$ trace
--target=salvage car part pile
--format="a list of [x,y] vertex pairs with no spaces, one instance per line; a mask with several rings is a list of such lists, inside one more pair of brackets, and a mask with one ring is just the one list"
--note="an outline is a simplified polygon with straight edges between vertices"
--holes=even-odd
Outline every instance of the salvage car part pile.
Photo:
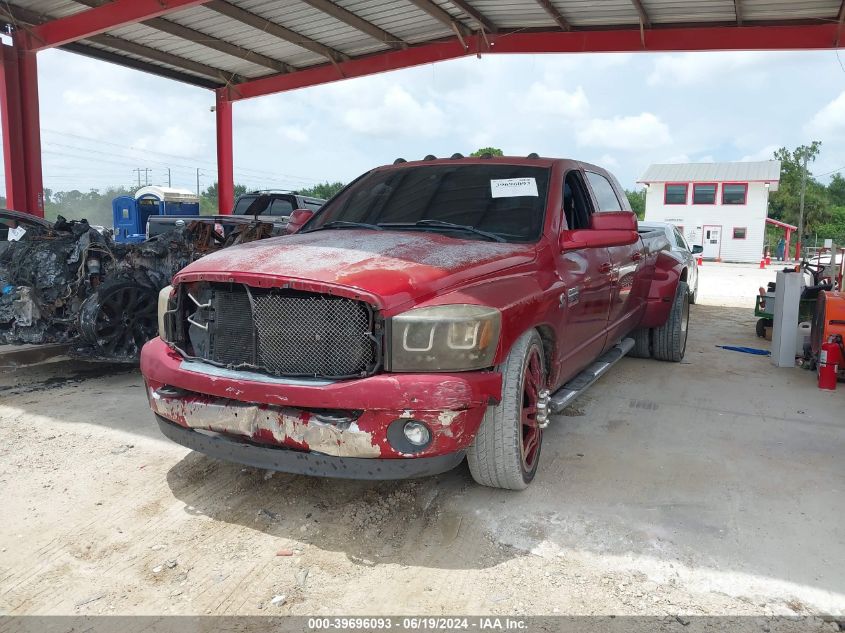
[[136,361],[143,344],[157,333],[156,304],[158,291],[168,284],[173,274],[204,254],[235,244],[270,237],[273,225],[259,222],[240,223],[224,238],[213,225],[199,219],[138,244],[117,244],[108,233],[101,233],[90,226],[86,220],[68,221],[60,216],[54,224],[26,221],[17,213],[0,210],[0,220],[13,221],[27,230],[17,240],[0,242],[0,344],[71,343],[74,355],[113,361]]

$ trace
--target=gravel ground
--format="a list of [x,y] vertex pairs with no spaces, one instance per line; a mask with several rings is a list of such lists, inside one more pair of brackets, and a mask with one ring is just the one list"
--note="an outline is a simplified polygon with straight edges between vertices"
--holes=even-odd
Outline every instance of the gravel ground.
[[530,614],[757,615],[842,613],[845,606],[845,540],[840,513],[845,483],[843,417],[845,386],[832,393],[818,392],[811,373],[773,368],[767,358],[719,350],[715,344],[768,345],[754,336],[753,294],[774,272],[707,262],[702,269],[701,305],[693,306],[687,359],[679,365],[627,358],[564,415],[556,417],[546,434],[540,471],[529,491],[515,493],[476,487],[464,466],[439,477],[395,483],[349,482],[270,473],[206,458],[161,439],[149,413],[138,370],[66,360],[0,373],[0,614]]

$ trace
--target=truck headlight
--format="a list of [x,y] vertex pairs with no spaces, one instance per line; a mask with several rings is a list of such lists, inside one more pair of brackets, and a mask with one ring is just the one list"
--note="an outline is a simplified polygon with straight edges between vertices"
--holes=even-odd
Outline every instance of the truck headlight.
[[168,321],[173,321],[169,317],[175,314],[175,295],[173,285],[168,285],[159,291],[158,300],[158,324],[159,336],[166,342],[171,342],[172,334],[172,327],[168,330]]
[[483,369],[492,365],[498,343],[501,326],[501,313],[494,308],[467,304],[455,304],[414,309],[391,318],[390,371],[409,372],[461,371]]

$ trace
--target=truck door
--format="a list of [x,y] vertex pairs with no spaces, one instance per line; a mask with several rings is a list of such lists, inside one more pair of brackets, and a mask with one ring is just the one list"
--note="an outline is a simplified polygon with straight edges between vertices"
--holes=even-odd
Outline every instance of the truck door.
[[[561,379],[566,380],[587,366],[599,355],[605,344],[611,285],[611,263],[608,248],[586,248],[578,250],[564,252],[557,254],[557,272],[564,285],[563,293],[559,296],[562,317],[558,325],[558,338],[560,344]],[[572,170],[565,176],[563,197],[564,227],[570,229],[588,228],[593,207],[583,175],[578,170]]]
[[[636,327],[640,320],[645,304],[647,284],[643,284],[641,272],[644,262],[641,239],[630,245],[609,247],[612,269],[612,285],[608,318],[608,331],[607,346],[615,345],[622,337]],[[597,212],[617,212],[625,209],[620,201],[619,196],[608,178],[601,174],[587,171],[586,175],[594,196]]]

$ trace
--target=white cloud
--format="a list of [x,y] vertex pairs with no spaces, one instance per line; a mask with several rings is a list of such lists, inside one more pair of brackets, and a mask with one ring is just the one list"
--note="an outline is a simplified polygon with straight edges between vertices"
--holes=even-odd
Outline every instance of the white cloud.
[[767,66],[776,71],[779,60],[784,59],[784,53],[756,52],[699,52],[657,56],[653,69],[647,79],[647,84],[652,87],[666,82],[675,85],[692,85],[701,84],[719,77],[726,77],[737,71],[748,72],[754,70],[758,71]]
[[68,106],[98,105],[122,103],[126,103],[131,100],[129,95],[114,90],[101,88],[94,90],[84,90],[71,89],[65,90],[62,94],[62,98]]
[[657,116],[649,112],[644,112],[635,116],[617,116],[610,119],[592,119],[576,132],[576,138],[579,145],[586,146],[590,145],[623,150],[651,149],[668,145],[673,142],[668,127]]
[[279,130],[279,132],[284,139],[301,144],[306,143],[309,139],[308,134],[301,127],[290,125],[292,126],[282,126]]
[[598,164],[605,168],[612,169],[618,167],[619,163],[617,159],[613,156],[609,154],[603,154],[599,159]]
[[558,117],[571,118],[580,118],[586,116],[589,110],[589,102],[583,88],[579,85],[572,93],[562,89],[548,87],[545,83],[535,82],[530,87],[525,97],[520,99],[525,111]]
[[778,149],[777,145],[770,144],[755,152],[753,152],[744,156],[739,159],[742,162],[752,162],[768,160],[772,160],[774,152]]
[[442,110],[430,100],[420,104],[410,93],[400,86],[394,86],[388,89],[381,104],[373,108],[355,107],[348,110],[342,119],[352,131],[370,136],[383,137],[405,136],[412,137],[431,137],[441,135],[446,127],[446,118]]
[[816,113],[805,127],[807,132],[814,136],[823,137],[839,137],[845,134],[845,90],[839,96],[827,104]]

